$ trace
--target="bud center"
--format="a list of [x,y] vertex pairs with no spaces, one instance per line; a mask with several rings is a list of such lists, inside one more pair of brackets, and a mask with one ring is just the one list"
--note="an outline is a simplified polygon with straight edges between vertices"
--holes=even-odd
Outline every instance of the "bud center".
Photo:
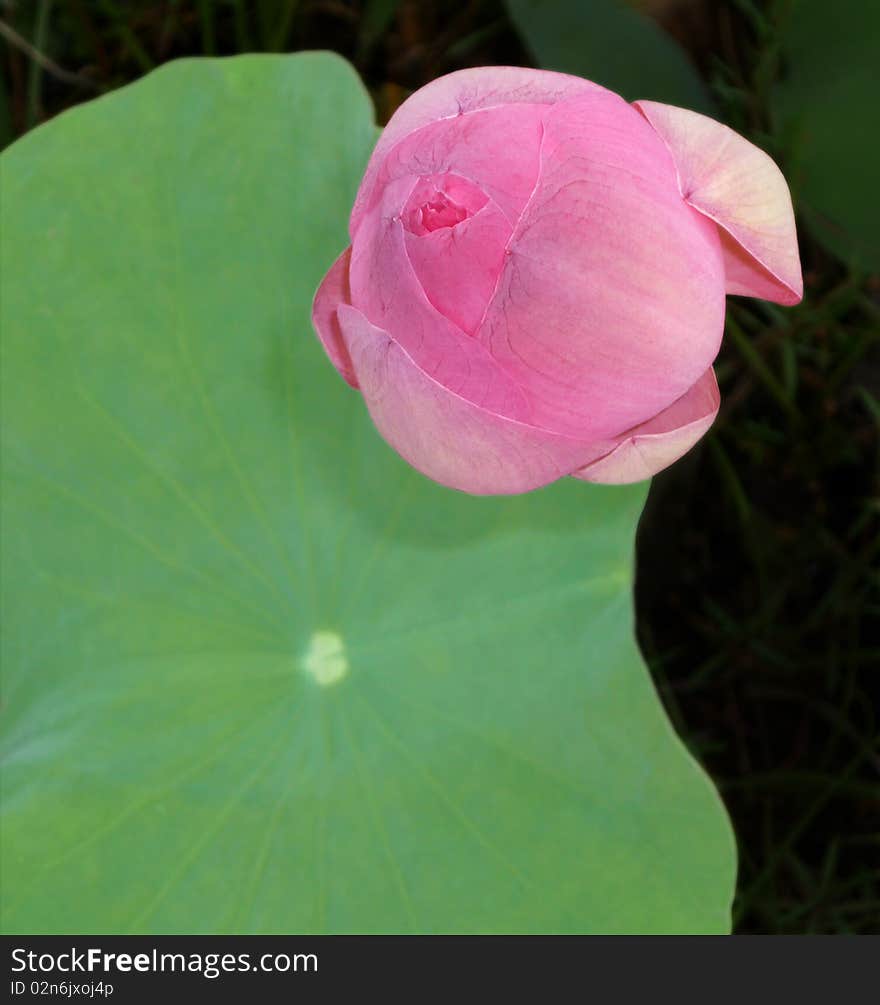
[[443,192],[435,191],[434,198],[417,209],[417,222],[425,232],[431,232],[446,227],[453,227],[470,215],[466,209],[449,199]]
[[404,207],[401,215],[404,228],[414,236],[422,237],[440,230],[454,228],[480,211],[489,199],[480,188],[468,180],[448,172],[443,174],[420,177]]

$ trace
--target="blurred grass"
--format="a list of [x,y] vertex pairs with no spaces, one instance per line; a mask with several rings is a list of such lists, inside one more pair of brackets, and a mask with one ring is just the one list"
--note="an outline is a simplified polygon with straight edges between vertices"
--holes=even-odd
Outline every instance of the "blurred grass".
[[[744,933],[880,932],[880,629],[880,278],[855,271],[823,249],[802,217],[798,221],[806,283],[806,300],[794,310],[731,297],[727,335],[717,366],[722,392],[722,414],[699,448],[655,480],[640,530],[637,605],[640,641],[670,715],[685,740],[719,783],[740,842],[740,876],[735,912],[736,930]],[[354,62],[370,88],[382,120],[416,87],[459,66],[501,63],[528,65],[529,57],[500,0],[283,0],[246,3],[242,0],[0,0],[3,59],[0,93],[0,142],[4,143],[66,108],[135,78],[163,61],[183,55],[332,47]],[[784,27],[791,0],[633,0],[686,47],[715,98],[720,117],[769,151],[785,167],[792,157],[791,139],[774,128],[772,104],[775,83],[785,74]]]

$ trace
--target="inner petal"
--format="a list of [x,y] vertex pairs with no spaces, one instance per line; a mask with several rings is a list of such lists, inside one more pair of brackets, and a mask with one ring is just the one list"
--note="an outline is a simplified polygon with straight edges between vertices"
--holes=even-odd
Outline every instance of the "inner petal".
[[481,320],[497,283],[503,264],[505,246],[511,232],[511,226],[503,212],[475,183],[452,173],[420,177],[401,212],[407,255],[427,298],[434,307],[464,332],[473,334]]
[[[349,272],[350,296],[372,323],[386,331],[422,371],[454,394],[491,412],[520,422],[529,422],[531,407],[522,389],[501,370],[477,339],[470,337],[432,302],[409,258],[409,244],[425,249],[426,259],[422,275],[430,275],[432,247],[439,238],[445,246],[453,242],[441,240],[475,227],[484,228],[499,212],[490,201],[483,211],[453,228],[443,228],[419,238],[405,231],[400,212],[417,182],[410,176],[388,186],[381,201],[365,215],[352,248]],[[458,245],[469,243],[463,235],[454,239]],[[458,297],[455,302],[460,306],[465,302]],[[469,302],[470,310],[478,306]]]

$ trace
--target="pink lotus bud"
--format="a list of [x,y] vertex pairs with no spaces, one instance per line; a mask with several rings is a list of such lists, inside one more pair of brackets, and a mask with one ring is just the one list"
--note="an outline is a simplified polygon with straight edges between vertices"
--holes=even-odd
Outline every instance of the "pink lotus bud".
[[598,482],[619,483],[645,479],[680,457],[707,431],[717,412],[720,398],[712,367],[722,336],[726,293],[745,294],[794,305],[803,293],[791,199],[782,175],[770,157],[725,126],[699,114],[654,102],[629,103],[602,87],[568,75],[518,68],[491,67],[455,72],[422,88],[395,113],[377,144],[360,187],[350,220],[351,244],[331,268],[316,294],[312,320],[330,358],[348,384],[360,389],[380,434],[412,465],[437,482],[478,495],[525,492],[567,475]]

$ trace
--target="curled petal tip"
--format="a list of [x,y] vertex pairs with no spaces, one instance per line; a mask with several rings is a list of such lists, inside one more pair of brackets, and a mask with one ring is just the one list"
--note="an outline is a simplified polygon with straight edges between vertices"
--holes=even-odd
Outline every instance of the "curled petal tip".
[[664,141],[674,160],[683,197],[692,207],[718,224],[725,261],[727,292],[770,300],[788,306],[799,303],[804,293],[794,216],[788,186],[779,168],[769,155],[728,127],[702,114],[653,101],[636,101],[635,105]]

